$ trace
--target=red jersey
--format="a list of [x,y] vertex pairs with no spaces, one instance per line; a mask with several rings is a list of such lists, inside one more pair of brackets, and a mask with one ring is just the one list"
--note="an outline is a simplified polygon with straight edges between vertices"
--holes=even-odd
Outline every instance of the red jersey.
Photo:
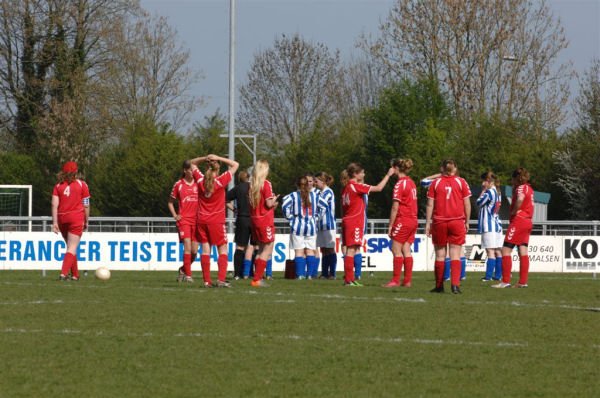
[[369,194],[371,186],[366,184],[360,183],[350,180],[343,190],[342,193],[342,212],[343,220],[362,217],[364,220],[366,209],[365,195]]
[[458,219],[465,219],[466,217],[464,210],[464,199],[471,196],[471,192],[469,186],[463,178],[456,176],[448,176],[444,175],[432,182],[427,193],[427,197],[434,199],[433,221],[446,221]]
[[534,192],[529,183],[519,185],[516,189],[513,189],[510,210],[511,215],[515,204],[517,200],[518,195],[524,195],[524,199],[518,211],[517,216],[529,219],[533,218],[534,210]]
[[77,179],[70,183],[66,182],[55,184],[52,195],[59,197],[58,216],[74,213],[84,212],[84,203],[89,204],[90,193],[87,184],[81,180]]
[[406,176],[398,180],[394,187],[392,200],[399,202],[398,210],[396,218],[417,218],[417,193],[415,184],[410,177]]
[[178,208],[178,214],[182,216],[182,220],[187,224],[194,224],[195,226],[198,209],[198,185],[194,182],[189,184],[182,178],[174,184],[171,194],[171,198],[177,200]]
[[[252,225],[261,227],[272,226],[274,225],[274,208],[267,208],[266,204],[266,200],[274,197],[271,184],[269,180],[265,180],[261,189],[259,202],[257,208],[253,207],[251,203],[249,203],[250,207],[250,216]],[[251,195],[251,190],[252,186],[250,185],[248,192],[248,195]]]
[[205,184],[206,178],[200,178],[198,184],[198,195],[199,199],[198,206],[198,216],[197,220],[198,224],[224,224],[226,216],[225,202],[226,190],[227,184],[232,180],[231,172],[227,171],[214,179],[213,184],[213,193],[206,193]]

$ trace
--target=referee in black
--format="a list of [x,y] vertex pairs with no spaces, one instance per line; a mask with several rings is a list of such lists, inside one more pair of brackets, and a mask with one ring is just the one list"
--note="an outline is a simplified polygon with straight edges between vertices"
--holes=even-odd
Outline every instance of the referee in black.
[[[248,193],[249,187],[249,174],[245,171],[240,171],[238,175],[239,184],[226,193],[226,199],[227,205],[236,215],[235,231],[234,240],[236,244],[236,249],[234,255],[234,279],[247,278],[249,274],[244,275],[244,262],[249,267],[247,272],[251,272],[252,259],[254,248],[253,242],[251,242],[251,233],[250,214]],[[232,201],[237,202],[234,208]]]

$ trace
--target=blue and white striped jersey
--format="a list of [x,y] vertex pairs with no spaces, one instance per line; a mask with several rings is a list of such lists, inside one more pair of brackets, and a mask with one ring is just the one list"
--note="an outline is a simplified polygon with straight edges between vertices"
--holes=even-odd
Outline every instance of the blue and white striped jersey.
[[335,199],[333,191],[327,186],[324,190],[319,192],[318,199],[318,230],[336,230],[335,203]]
[[283,199],[282,209],[285,217],[289,221],[292,233],[298,236],[314,236],[317,231],[316,221],[317,219],[317,204],[318,196],[316,190],[310,190],[309,195],[311,204],[307,207],[302,207],[300,192],[296,191],[286,195]]
[[502,232],[502,226],[498,215],[501,203],[501,197],[495,187],[491,187],[490,189],[486,190],[484,194],[479,197],[476,202],[479,208],[478,225],[478,233],[489,232]]

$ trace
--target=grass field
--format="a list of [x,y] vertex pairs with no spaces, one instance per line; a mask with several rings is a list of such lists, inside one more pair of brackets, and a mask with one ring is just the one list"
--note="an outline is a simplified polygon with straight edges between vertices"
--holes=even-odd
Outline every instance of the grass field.
[[39,271],[1,271],[0,276],[0,397],[42,397],[278,396],[600,396],[600,280],[589,275],[531,274],[528,289],[492,289],[478,280],[481,275],[471,274],[463,284],[463,295],[428,293],[433,286],[432,273],[414,273],[412,289],[383,289],[378,286],[389,278],[389,273],[363,276],[364,287],[343,287],[340,280],[293,281],[276,278],[269,288],[251,288],[248,281],[237,281],[232,289],[201,289],[199,274],[194,285],[177,285],[174,272],[114,272],[110,281],[101,282],[88,275],[79,282],[57,282],[57,271],[44,278]]

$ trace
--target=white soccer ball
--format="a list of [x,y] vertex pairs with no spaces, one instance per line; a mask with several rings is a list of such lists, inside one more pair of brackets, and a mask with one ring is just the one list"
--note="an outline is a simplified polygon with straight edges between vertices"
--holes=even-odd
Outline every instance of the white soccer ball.
[[106,267],[99,267],[95,272],[95,277],[98,279],[103,280],[107,280],[109,279],[111,275],[110,270]]

